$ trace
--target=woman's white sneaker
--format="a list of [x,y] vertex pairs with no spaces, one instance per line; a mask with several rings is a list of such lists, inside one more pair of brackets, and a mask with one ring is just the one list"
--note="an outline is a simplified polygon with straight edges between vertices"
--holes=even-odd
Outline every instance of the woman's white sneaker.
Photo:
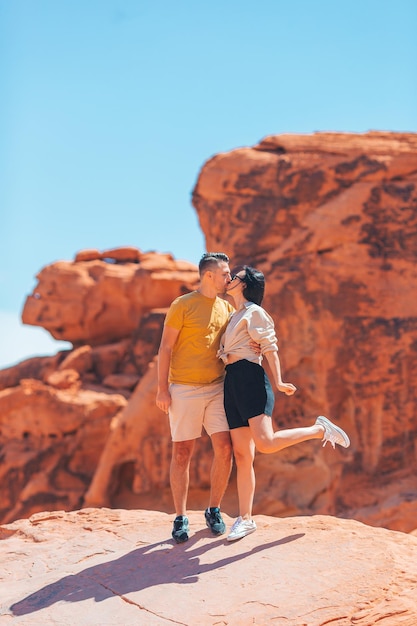
[[244,537],[249,534],[253,533],[257,528],[256,524],[254,520],[249,520],[238,517],[234,523],[228,536],[226,541],[232,541],[240,539]]
[[335,443],[345,448],[350,447],[350,441],[348,435],[339,427],[335,425],[327,418],[323,416],[318,416],[315,423],[323,427],[324,429],[323,444],[323,448],[328,441],[335,449]]

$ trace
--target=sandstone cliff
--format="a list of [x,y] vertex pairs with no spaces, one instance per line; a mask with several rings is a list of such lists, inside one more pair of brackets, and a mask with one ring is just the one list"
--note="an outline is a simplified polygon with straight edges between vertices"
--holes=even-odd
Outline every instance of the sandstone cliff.
[[[417,301],[415,297],[417,244],[417,136],[412,134],[372,133],[361,135],[319,133],[309,136],[279,136],[266,138],[259,145],[215,156],[202,169],[192,197],[209,249],[225,250],[236,263],[247,262],[263,270],[268,278],[265,305],[276,321],[285,378],[299,388],[294,398],[277,397],[274,417],[277,427],[310,423],[318,413],[330,414],[348,431],[353,444],[348,451],[322,449],[310,442],[273,456],[258,455],[255,513],[283,516],[303,514],[332,514],[408,532],[416,528],[417,507],[416,444]],[[28,361],[0,373],[0,413],[3,460],[0,478],[5,490],[0,512],[4,522],[46,509],[72,509],[83,505],[105,505],[172,510],[168,481],[170,443],[167,422],[154,405],[156,352],[166,308],[173,297],[196,286],[196,266],[161,255],[126,248],[112,251],[82,251],[73,262],[59,262],[41,270],[37,286],[27,301],[22,315],[24,322],[43,326],[55,337],[73,342],[74,351]],[[205,506],[210,460],[208,440],[202,438],[192,466],[190,508]],[[236,508],[233,478],[224,505],[232,517]]]
[[283,514],[290,510],[337,512],[349,510],[349,515],[403,530],[412,530],[417,515],[416,445],[417,423],[417,218],[417,134],[373,133],[362,135],[319,133],[308,136],[287,135],[268,137],[258,145],[215,156],[202,168],[193,197],[208,249],[224,249],[236,263],[246,262],[263,270],[267,277],[266,309],[271,310],[277,324],[285,377],[300,389],[292,399],[279,398],[275,414],[278,425],[298,425],[319,411],[337,418],[350,435],[353,444],[347,455],[317,455],[311,446],[297,447],[277,458],[258,456],[259,490],[269,502],[277,492],[281,496],[269,513]]

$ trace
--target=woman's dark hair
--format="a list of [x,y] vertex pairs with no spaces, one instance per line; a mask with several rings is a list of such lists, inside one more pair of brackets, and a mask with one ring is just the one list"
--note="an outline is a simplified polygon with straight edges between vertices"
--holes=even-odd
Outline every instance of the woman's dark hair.
[[242,292],[244,297],[249,301],[261,305],[264,296],[265,284],[265,278],[262,272],[250,266],[244,265],[234,270],[233,274],[237,274],[238,272],[245,271],[245,275],[243,279],[245,286]]

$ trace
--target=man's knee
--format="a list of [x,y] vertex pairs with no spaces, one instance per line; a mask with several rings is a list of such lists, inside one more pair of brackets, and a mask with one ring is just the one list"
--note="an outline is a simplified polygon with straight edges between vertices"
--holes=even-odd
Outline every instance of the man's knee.
[[230,435],[228,431],[225,432],[215,433],[211,438],[214,454],[218,457],[222,457],[226,459],[232,456],[232,445]]
[[179,466],[187,466],[191,459],[194,447],[194,440],[191,441],[173,442],[172,453],[172,462]]

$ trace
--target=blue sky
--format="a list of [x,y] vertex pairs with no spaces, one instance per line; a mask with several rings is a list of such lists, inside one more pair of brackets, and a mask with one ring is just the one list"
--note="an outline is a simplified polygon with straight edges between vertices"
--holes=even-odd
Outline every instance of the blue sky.
[[36,273],[46,265],[60,259],[72,260],[77,250],[133,245],[145,251],[156,250],[196,262],[204,251],[204,240],[189,198],[201,167],[213,154],[256,143],[266,135],[331,130],[353,132],[373,130],[417,131],[417,3],[413,0],[353,0],[349,2],[298,0],[212,0],[208,2],[160,0],[0,0],[0,369],[32,355],[52,354],[63,346],[41,329],[21,325],[20,316],[26,295],[34,289]]

